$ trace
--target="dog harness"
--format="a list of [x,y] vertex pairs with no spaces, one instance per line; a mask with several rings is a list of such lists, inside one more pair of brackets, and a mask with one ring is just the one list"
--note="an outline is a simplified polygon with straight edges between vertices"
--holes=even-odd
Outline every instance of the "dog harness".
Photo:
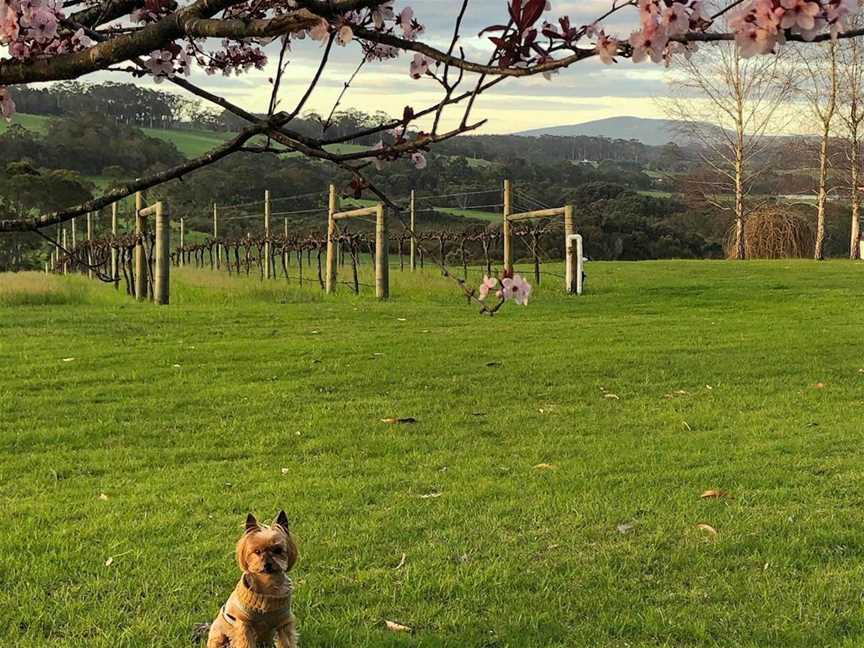
[[271,640],[276,630],[292,622],[291,602],[293,587],[289,579],[287,593],[277,596],[258,593],[250,589],[246,583],[246,577],[242,577],[226,603],[220,611],[227,624],[234,625],[239,621],[252,627],[261,642]]

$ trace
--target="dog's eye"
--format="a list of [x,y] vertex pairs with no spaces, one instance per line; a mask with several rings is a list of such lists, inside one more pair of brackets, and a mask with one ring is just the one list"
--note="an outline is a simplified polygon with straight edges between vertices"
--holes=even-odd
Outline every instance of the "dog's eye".
[[262,554],[262,550],[261,549],[258,549],[254,550],[254,552],[255,554],[260,556]]

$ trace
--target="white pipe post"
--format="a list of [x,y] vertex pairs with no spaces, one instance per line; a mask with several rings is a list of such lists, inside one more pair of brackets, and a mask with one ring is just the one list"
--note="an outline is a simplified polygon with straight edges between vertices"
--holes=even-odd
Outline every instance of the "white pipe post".
[[566,270],[565,274],[568,287],[575,286],[575,290],[567,290],[580,296],[583,292],[583,271],[584,265],[582,236],[578,234],[567,235],[566,244]]

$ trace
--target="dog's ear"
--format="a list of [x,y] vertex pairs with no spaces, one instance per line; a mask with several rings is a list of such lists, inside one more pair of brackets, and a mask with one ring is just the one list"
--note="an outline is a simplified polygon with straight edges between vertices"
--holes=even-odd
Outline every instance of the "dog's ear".
[[260,528],[258,522],[252,513],[248,513],[245,524],[245,533],[251,533],[259,530]]
[[275,521],[275,525],[281,528],[285,533],[290,534],[289,521],[287,516],[284,510],[280,510],[279,514],[277,516]]

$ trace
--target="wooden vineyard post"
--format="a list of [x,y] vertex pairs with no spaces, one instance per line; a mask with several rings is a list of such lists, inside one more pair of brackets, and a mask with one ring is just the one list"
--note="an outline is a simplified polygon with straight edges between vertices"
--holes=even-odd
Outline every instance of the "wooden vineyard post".
[[[581,274],[582,268],[582,237],[574,232],[574,212],[572,206],[542,209],[512,214],[512,204],[510,198],[511,187],[509,181],[505,181],[504,205],[505,269],[513,270],[512,243],[510,225],[515,221],[521,221],[550,218],[563,217],[564,221],[565,249],[565,290],[571,294],[581,294],[582,290]],[[535,260],[535,282],[539,283],[539,258],[536,253],[537,242],[534,238],[533,248]]]
[[502,227],[503,231],[504,259],[504,266],[505,272],[510,272],[513,268],[513,255],[510,217],[512,213],[512,204],[511,183],[509,179],[504,179],[503,206],[503,222]]
[[145,301],[147,297],[147,276],[148,272],[144,248],[145,218],[141,213],[143,206],[144,197],[142,192],[136,192],[135,197],[135,234],[137,239],[134,250],[135,292],[135,296],[138,301]]
[[169,304],[170,256],[170,213],[167,203],[159,202],[149,207],[141,209],[137,212],[142,219],[149,216],[153,216],[155,221],[155,251],[153,299],[156,304]]
[[[387,299],[389,295],[389,261],[388,256],[389,244],[386,208],[382,202],[375,205],[342,212],[337,211],[337,203],[335,188],[331,185],[329,207],[327,259],[325,289],[327,293],[331,293],[335,287],[336,277],[335,238],[337,220],[375,216],[375,228],[376,238],[374,250],[375,281],[376,295],[379,299]],[[320,250],[319,252],[319,278],[320,276]],[[369,253],[373,252],[370,244]],[[354,257],[352,253],[352,265]]]
[[410,268],[412,272],[416,270],[416,243],[415,220],[416,209],[415,206],[415,191],[412,189],[410,196],[410,227],[411,231],[410,246]]
[[271,229],[271,204],[270,191],[265,189],[264,206],[264,220],[265,232],[264,259],[265,271],[264,275],[265,279],[270,279],[273,273],[271,272],[272,258]]
[[383,300],[389,298],[389,260],[388,255],[389,249],[389,241],[385,206],[382,204],[378,204],[376,214],[376,246],[375,265],[376,287],[376,297]]
[[338,200],[335,186],[331,184],[329,188],[328,209],[327,245],[326,254],[325,293],[332,294],[335,288],[336,276],[336,265],[335,246],[336,226],[335,217],[338,207]]
[[179,245],[180,249],[179,254],[179,266],[184,268],[185,264],[185,253],[184,249],[185,241],[185,221],[184,217],[180,217],[180,238]]
[[93,279],[94,273],[92,266],[93,262],[91,246],[93,238],[92,212],[88,212],[86,215],[86,233],[88,245],[87,257],[88,267],[88,278]]
[[290,264],[290,254],[288,250],[288,236],[289,232],[288,227],[288,218],[284,216],[284,230],[283,235],[284,239],[283,246],[283,264],[285,275],[286,280],[290,279],[289,278],[288,273],[288,268]]
[[114,202],[112,205],[112,215],[111,226],[112,236],[111,261],[111,275],[115,285],[115,289],[119,290],[119,258],[116,240],[117,236],[117,221],[118,217],[117,208],[118,203]]
[[214,241],[217,241],[215,244],[215,266],[218,271],[220,268],[220,246],[218,242],[218,216],[217,207],[216,203],[214,201],[213,208],[213,237]]
[[77,233],[76,218],[71,218],[71,246],[73,251],[77,244]]
[[170,251],[170,216],[167,206],[160,202],[156,206],[155,220],[156,248],[155,252],[156,274],[154,286],[154,299],[157,304],[169,304]]
[[[67,232],[66,228],[63,228],[62,233],[62,246],[64,250],[68,250],[67,243]],[[66,275],[68,274],[68,269],[66,260],[63,264],[63,274]]]

